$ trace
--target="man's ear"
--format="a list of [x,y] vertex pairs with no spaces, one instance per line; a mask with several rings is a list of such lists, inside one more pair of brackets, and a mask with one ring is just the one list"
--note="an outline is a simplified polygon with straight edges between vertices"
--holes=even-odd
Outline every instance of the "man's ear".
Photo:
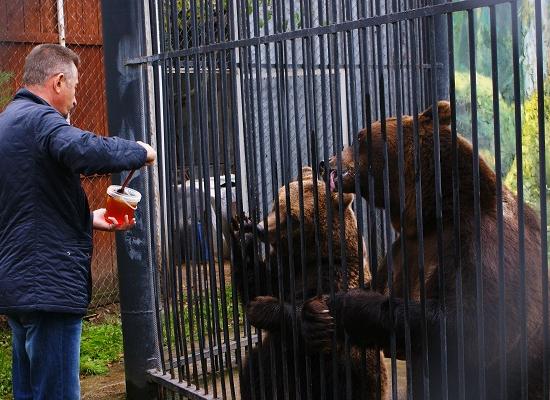
[[65,74],[61,72],[51,78],[52,81],[51,84],[54,91],[59,94],[61,90],[61,86],[63,81],[67,79],[66,78]]

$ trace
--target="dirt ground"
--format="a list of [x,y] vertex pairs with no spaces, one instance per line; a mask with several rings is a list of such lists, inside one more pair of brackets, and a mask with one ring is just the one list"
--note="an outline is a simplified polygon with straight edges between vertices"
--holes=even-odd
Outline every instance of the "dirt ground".
[[101,376],[87,376],[81,377],[81,400],[121,400],[126,398],[125,393],[125,380],[124,365],[122,361],[111,366],[108,374]]
[[[81,398],[84,400],[118,400],[125,399],[125,380],[124,363],[121,361],[110,366],[108,374],[100,376],[81,376]],[[98,323],[110,322],[120,319],[120,309],[118,304],[112,304],[91,310],[85,319],[91,322]]]

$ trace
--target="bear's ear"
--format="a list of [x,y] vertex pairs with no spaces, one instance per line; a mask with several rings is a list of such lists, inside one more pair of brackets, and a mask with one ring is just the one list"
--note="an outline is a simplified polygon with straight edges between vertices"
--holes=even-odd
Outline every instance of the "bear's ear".
[[[449,101],[438,101],[438,109],[437,113],[438,113],[439,122],[440,126],[446,126],[450,125],[451,121],[451,109]],[[431,123],[433,120],[433,116],[432,107],[429,107],[419,115],[419,120],[423,123]]]

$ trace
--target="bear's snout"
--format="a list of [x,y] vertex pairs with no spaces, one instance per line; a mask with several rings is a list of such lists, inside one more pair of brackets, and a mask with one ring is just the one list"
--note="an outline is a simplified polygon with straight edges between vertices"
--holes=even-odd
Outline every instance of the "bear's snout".
[[337,170],[331,167],[330,162],[325,164],[325,161],[320,161],[318,168],[319,174],[323,180],[330,188],[331,192],[337,191]]

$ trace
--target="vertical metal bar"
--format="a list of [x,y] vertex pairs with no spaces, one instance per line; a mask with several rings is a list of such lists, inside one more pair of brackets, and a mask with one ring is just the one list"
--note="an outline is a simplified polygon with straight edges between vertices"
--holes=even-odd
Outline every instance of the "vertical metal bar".
[[[303,97],[305,105],[306,131],[306,136],[305,140],[307,149],[306,164],[311,165],[313,170],[314,204],[318,201],[316,183],[317,185],[317,169],[319,161],[316,156],[318,153],[318,144],[316,138],[309,134],[316,129],[315,101],[315,70],[313,58],[313,47],[315,42],[313,38],[303,37],[301,41],[304,81],[304,90]],[[304,226],[300,229],[302,272],[302,287],[303,289],[301,301],[305,302],[314,291],[314,287],[309,287],[310,283],[306,279],[306,269],[305,256],[306,248]],[[302,28],[307,29],[313,27],[312,19],[311,0],[300,0],[300,11]],[[306,400],[312,400],[312,392],[313,386],[311,370],[311,357],[309,353],[306,353],[305,358],[306,379],[305,396]],[[303,183],[299,184],[300,194],[300,220],[304,221],[304,210]],[[296,80],[294,83],[295,88],[294,97],[298,96]],[[318,223],[315,227],[315,237],[319,229]],[[293,41],[293,58],[295,55],[295,45]],[[299,164],[304,164],[301,160],[301,151],[299,148],[300,160]],[[301,134],[298,126],[296,129],[297,135]],[[301,182],[301,171],[299,168],[299,177]],[[316,252],[318,256],[319,251],[317,247]],[[314,224],[315,222],[315,213],[314,214]]]
[[[447,328],[446,283],[446,278],[443,236],[443,207],[441,177],[441,169],[440,148],[438,102],[440,95],[439,90],[440,86],[438,74],[439,75],[437,54],[435,33],[436,29],[436,17],[427,20],[429,32],[428,37],[431,71],[431,75],[430,79],[431,87],[433,125],[433,140],[434,146],[433,151],[435,171],[435,185],[436,211],[437,244],[438,264],[438,300],[440,312],[439,324],[440,334],[439,338],[440,342],[440,357],[441,391],[442,399],[448,399],[447,358]],[[443,37],[440,42],[444,42]]]
[[500,117],[498,76],[498,53],[496,23],[496,13],[495,6],[490,7],[491,52],[492,72],[493,108],[494,132],[495,158],[496,188],[497,224],[498,238],[498,254],[499,296],[499,364],[500,386],[500,398],[504,400],[508,399],[507,390],[507,356],[506,333],[506,318],[505,287],[504,254],[504,235],[503,212],[501,151],[500,144],[501,139],[500,132]]
[[[411,383],[412,377],[411,357],[412,349],[409,306],[410,306],[409,254],[405,237],[404,227],[406,223],[405,218],[405,175],[404,146],[403,123],[402,118],[403,114],[402,83],[401,70],[402,66],[396,63],[394,69],[397,126],[398,146],[399,195],[399,206],[400,226],[401,228],[399,238],[401,245],[401,268],[403,275],[403,292],[405,324],[405,354],[407,365],[407,373]],[[402,60],[401,49],[399,38],[400,27],[397,23],[393,25],[393,32],[394,60]],[[392,7],[395,13],[398,8],[397,1],[394,0]],[[397,385],[394,385],[393,398],[397,399]],[[409,29],[405,26],[408,34]],[[412,62],[409,58],[408,63]],[[409,51],[408,56],[411,56]]]
[[518,227],[519,232],[518,238],[520,277],[520,296],[519,300],[520,304],[521,332],[520,346],[521,352],[521,398],[526,399],[528,395],[528,360],[527,358],[528,350],[526,320],[527,319],[526,308],[525,256],[524,229],[524,209],[522,143],[521,110],[520,76],[519,53],[518,10],[518,5],[516,1],[511,1],[512,35],[512,39],[514,90],[515,120],[516,144],[517,183]]
[[[228,116],[227,73],[227,51],[222,51],[220,59],[221,93],[222,129],[223,153],[225,180],[226,211],[227,217],[226,224],[231,225],[232,209],[233,187],[229,166],[230,161],[228,141]],[[222,314],[224,329],[224,339],[226,346],[226,363],[229,369],[229,378],[231,398],[236,399],[233,367],[230,342],[227,309],[225,277],[225,264],[223,260],[226,256],[217,262],[223,266],[219,269],[221,290],[222,294]],[[224,15],[226,10],[225,6],[221,0],[217,0],[217,7],[219,22],[218,32],[219,36],[218,41],[222,42],[226,40],[226,28]],[[238,325],[238,320],[234,322],[234,326]],[[229,195],[226,191],[229,186]],[[223,224],[220,217],[220,226]],[[218,248],[220,248],[220,242],[218,242]],[[234,130],[231,134],[235,135]]]
[[451,111],[452,162],[453,205],[453,234],[455,266],[455,277],[456,291],[455,295],[457,300],[456,309],[457,362],[458,374],[458,399],[465,400],[465,382],[464,349],[463,310],[462,283],[462,269],[460,245],[460,181],[458,163],[458,151],[456,123],[456,102],[454,58],[453,14],[449,12],[447,19],[449,54],[448,60],[449,64],[449,87]]
[[[190,67],[191,59],[187,56],[184,60],[184,66],[185,90],[184,95],[186,99],[186,115],[188,122],[189,134],[184,138],[182,134],[182,158],[181,163],[182,173],[185,174],[186,160],[189,160],[189,180],[190,184],[189,189],[189,194],[191,201],[191,209],[187,210],[187,191],[185,177],[182,182],[182,207],[183,216],[188,216],[190,213],[191,225],[190,231],[186,220],[184,220],[184,233],[186,237],[184,241],[186,246],[185,257],[186,285],[186,296],[182,295],[182,302],[187,300],[188,323],[191,359],[193,366],[193,377],[192,381],[198,388],[200,384],[199,381],[197,361],[195,346],[195,327],[194,323],[195,317],[199,327],[199,317],[193,311],[193,295],[192,286],[194,278],[193,270],[196,269],[197,258],[196,239],[196,213],[191,211],[196,210],[196,204],[194,171],[195,167],[193,146],[194,142],[194,129],[190,80]],[[184,48],[189,47],[190,42],[188,32],[188,23],[187,10],[183,10],[182,25]],[[205,365],[202,347],[199,345],[203,373],[204,375]],[[186,148],[183,143],[190,143]],[[187,150],[189,153],[186,158]],[[186,363],[190,362],[186,359]]]
[[[174,232],[175,232],[174,222],[176,213],[174,187],[170,186],[167,191],[166,196],[167,200],[166,204],[167,216],[167,250],[168,268],[167,282],[169,289],[168,303],[172,305],[173,315],[167,315],[167,321],[170,317],[173,321],[174,346],[176,358],[177,377],[181,381],[183,375],[180,362],[181,358],[181,338],[177,295],[178,279],[178,267],[176,261]],[[169,182],[174,182],[176,179],[175,173],[176,167],[176,146],[174,145],[178,124],[173,116],[170,120],[173,131],[173,135],[169,135],[167,139],[168,151],[164,153],[167,161],[167,177]],[[170,92],[173,92],[175,75],[173,60],[170,60],[170,73],[169,86]],[[170,115],[176,116],[176,108],[174,96],[170,97]]]
[[[297,77],[298,73],[297,62],[296,40],[292,39],[290,44],[291,48],[292,70],[292,93],[294,113],[294,130],[296,138],[296,148],[297,152],[296,163],[298,174],[300,222],[300,236],[299,234],[301,268],[300,271],[302,278],[301,287],[302,285],[301,293],[297,293],[295,280],[296,274],[294,270],[295,266],[292,263],[291,288],[293,340],[293,345],[295,350],[294,363],[296,394],[297,398],[302,398],[308,391],[308,378],[310,374],[308,361],[306,358],[306,387],[302,387],[299,355],[303,357],[303,351],[299,350],[296,308],[297,301],[303,303],[306,299],[307,288],[305,282],[306,267],[305,256],[304,203],[303,195],[302,167],[303,163],[302,158],[302,147],[301,132],[299,122],[299,118],[300,110],[307,110],[307,106],[303,108],[298,103]],[[296,30],[295,13],[295,0],[290,0],[290,11],[291,31]],[[302,63],[302,71],[304,79],[304,88],[305,86],[306,74]],[[300,6],[300,14],[303,28],[303,10]],[[306,123],[306,139],[309,131]],[[288,142],[290,154],[290,139]],[[303,57],[302,61],[304,64],[305,60]],[[300,300],[297,295],[301,296]]]
[[[360,29],[359,36],[359,46],[361,87],[360,87],[363,109],[362,113],[363,119],[363,126],[365,126],[367,131],[367,159],[369,160],[368,169],[368,180],[369,194],[367,212],[367,227],[368,259],[371,276],[370,287],[376,290],[377,276],[376,225],[376,220],[374,204],[374,199],[372,167],[371,112],[369,53],[368,48],[369,41],[368,28]],[[363,229],[363,214],[362,210],[363,200],[358,194],[356,207],[358,218],[358,225]],[[355,131],[352,142],[354,148],[355,168],[358,169],[359,150],[358,135]],[[365,0],[358,3],[358,16],[365,18],[368,16],[368,8]],[[361,357],[361,373],[363,377],[368,369],[366,352],[363,351]],[[382,382],[379,374],[376,379],[377,399],[381,399]],[[361,268],[359,281],[361,288],[366,286],[364,274]],[[375,367],[377,371],[381,371],[383,360],[378,356]],[[355,183],[356,193],[361,193],[358,173],[355,178]],[[362,393],[366,393],[367,389],[364,383],[361,387]],[[378,355],[379,349],[375,348]],[[359,238],[362,242],[363,237]]]
[[[173,274],[176,280],[173,289],[174,325],[176,340],[176,357],[178,361],[179,375],[180,380],[183,378],[181,368],[181,356],[182,346],[185,362],[185,369],[187,380],[189,380],[190,373],[188,363],[187,343],[184,329],[183,336],[180,329],[184,324],[180,321],[185,321],[185,311],[183,307],[178,311],[178,292],[184,293],[181,289],[183,283],[181,267],[181,257],[179,253],[180,248],[179,241],[179,227],[174,226],[174,221],[179,221],[179,211],[177,206],[177,186],[171,184],[170,197],[172,201],[169,210],[174,210],[173,218],[168,219],[168,228],[171,233],[177,234],[169,239],[172,244],[174,257],[171,257]],[[171,134],[168,139],[171,143],[169,144],[170,154],[175,154],[174,159],[169,167],[170,175],[170,182],[177,182],[177,178],[175,173],[177,165],[176,143],[177,133],[183,121],[181,99],[181,91],[180,66],[179,57],[175,61],[175,70],[171,74],[172,88],[176,80],[176,87],[177,99],[171,98],[171,102],[175,103],[174,118],[173,117],[175,127],[173,137]],[[177,19],[178,15],[176,4],[174,1],[171,11],[172,33],[172,38],[175,48],[180,48],[179,32]]]
[[[220,371],[221,393],[224,399],[227,397],[226,388],[226,382],[223,352],[222,350],[223,346],[221,335],[220,312],[218,304],[218,287],[216,265],[216,260],[218,270],[223,271],[224,266],[223,261],[223,241],[221,228],[222,226],[220,190],[220,162],[219,157],[220,149],[219,145],[220,131],[218,124],[217,83],[217,53],[208,53],[208,73],[207,78],[210,82],[209,89],[210,105],[209,105],[211,124],[209,131],[210,135],[210,143],[206,150],[212,152],[212,160],[209,159],[209,168],[213,162],[214,194],[214,199],[215,215],[212,215],[212,208],[209,201],[207,208],[207,220],[209,223],[215,219],[216,223],[216,238],[212,237],[212,231],[207,229],[208,242],[216,240],[217,256],[217,260],[214,257],[213,251],[209,253],[210,257],[209,268],[210,277],[211,297],[213,316],[213,326],[215,338],[218,348],[218,367]],[[209,42],[215,42],[214,33],[214,12],[211,7],[209,2],[207,2],[207,20],[211,22],[208,30]],[[207,198],[211,199],[210,177],[204,181],[207,183]],[[219,296],[221,297],[221,302],[225,304],[225,291],[222,291]],[[222,311],[227,308],[222,305]],[[220,288],[223,282],[219,282]]]
[[472,164],[474,184],[474,202],[475,240],[474,251],[476,270],[476,303],[478,354],[478,380],[480,397],[485,399],[485,353],[483,289],[482,253],[481,240],[480,194],[479,157],[477,115],[476,65],[474,17],[473,10],[468,10],[468,29],[469,49],[470,67],[471,105],[473,158]]
[[[162,264],[163,278],[163,289],[164,311],[164,325],[167,344],[168,358],[170,374],[173,379],[175,378],[174,371],[174,360],[172,350],[172,333],[170,321],[170,310],[169,295],[170,291],[169,286],[169,282],[168,261],[166,255],[166,251],[163,251]],[[163,160],[163,164],[158,175],[162,183],[165,179],[163,171],[167,170],[164,159]],[[161,243],[166,243],[166,229],[161,229]],[[166,63],[163,64],[163,72],[164,76],[163,83],[166,89],[167,80],[165,75],[166,69]],[[164,201],[160,203],[164,210],[167,210],[166,201],[166,194],[162,192]],[[168,113],[166,113],[166,123],[165,127],[169,127],[170,123],[168,120]],[[168,102],[165,101],[166,110],[169,110]],[[171,131],[171,127],[166,130]]]
[[[204,244],[200,235],[200,229],[197,213],[192,211],[192,228],[195,232],[195,239],[193,242],[193,286],[188,285],[188,296],[193,299],[193,304],[197,321],[197,334],[201,363],[202,377],[204,389],[208,394],[208,386],[207,363],[205,353],[204,332],[203,307],[202,292],[203,288],[200,270],[201,268]],[[191,206],[192,210],[198,210],[199,215],[203,216],[203,204],[199,196],[196,195],[196,191],[202,194],[200,178],[200,167],[199,170],[199,175],[196,179],[196,168],[201,160],[201,139],[196,145],[194,134],[196,131],[199,139],[203,130],[203,119],[199,117],[195,128],[192,132],[190,146],[190,180]],[[202,41],[197,26],[197,7],[196,2],[190,2],[191,26],[191,42],[193,47],[199,46]],[[201,100],[199,80],[199,75],[201,70],[200,63],[200,55],[193,55],[193,88],[197,103]],[[191,99],[191,89],[189,86],[188,94],[188,98]],[[199,182],[199,188],[195,186],[196,182]],[[195,154],[198,158],[198,162],[195,161]],[[196,294],[192,288],[197,288]]]
[[[240,129],[237,110],[241,105],[236,103],[239,95],[237,84],[240,75],[237,66],[237,49],[232,49],[230,53],[229,69],[231,84],[231,93],[234,94],[230,97],[232,113],[232,119],[231,124],[233,133],[232,142],[232,146],[235,171],[236,190],[235,197],[237,214],[243,209],[242,181],[241,177],[243,173],[241,169],[241,157],[240,150],[241,146],[240,139]],[[236,343],[236,358],[240,381],[239,388],[243,378],[242,373],[243,369],[240,327],[239,308],[240,306],[236,287],[232,285],[233,314],[234,328],[234,339]],[[229,29],[229,40],[234,41],[238,32],[239,25],[236,10],[236,2],[232,1],[228,3]],[[252,342],[250,332],[247,332],[247,337],[249,349],[251,348]],[[236,282],[235,275],[235,268],[232,268],[232,282]],[[232,251],[231,256],[231,265],[234,266],[234,255]]]
[[[325,55],[325,36],[319,36],[320,46],[320,67],[321,71],[320,76],[321,89],[322,107],[322,128],[323,144],[324,160],[330,157],[329,151],[328,122],[328,116],[331,115],[327,110],[328,107],[327,100],[329,96],[327,88],[327,68],[330,81],[331,67],[329,57]],[[329,275],[331,282],[334,281],[334,263],[333,254],[332,235],[327,235],[328,240],[327,245],[329,256]],[[332,208],[328,206],[327,213],[327,222],[328,224],[327,231],[332,233]],[[321,277],[323,272],[319,269],[318,272],[318,295],[323,293]],[[323,7],[321,0],[318,0],[318,8],[320,15],[320,21],[323,17],[322,11],[327,7]],[[327,185],[324,195],[326,200],[330,199],[330,189]],[[331,284],[330,291],[330,295],[334,296],[334,288]],[[327,12],[326,16],[328,25],[330,23],[330,17]],[[336,381],[331,383],[336,386]]]
[[[291,131],[290,120],[290,93],[288,79],[288,42],[280,42],[278,63],[281,70],[280,87],[283,93],[281,97],[281,102],[284,103],[283,114],[284,122],[281,126],[281,158],[282,162],[283,178],[286,188],[286,196],[287,208],[291,204],[289,183],[292,177],[290,135]],[[301,398],[302,391],[298,363],[298,343],[296,319],[296,290],[294,257],[295,251],[294,249],[293,224],[291,213],[287,213],[287,244],[289,249],[288,256],[289,291],[290,301],[292,308],[291,316],[292,326],[292,353],[294,364],[294,382],[296,394],[296,398]],[[290,26],[291,30],[295,30],[295,21],[292,12],[294,9],[294,2],[291,0],[290,7]],[[288,21],[286,11],[286,4],[282,4],[281,11],[281,17],[284,22]],[[286,341],[286,325],[283,317],[282,323],[284,328],[283,333]],[[296,62],[295,57],[292,57],[293,71],[296,71]],[[299,131],[296,132],[297,139],[299,140]],[[281,299],[283,305],[286,299]],[[294,83],[296,74],[293,73]],[[291,54],[295,55],[295,51]],[[294,44],[294,39],[291,44]]]
[[[168,358],[170,374],[173,379],[175,378],[174,369],[174,358],[172,350],[172,332],[171,325],[169,296],[170,290],[169,280],[170,278],[168,267],[168,262],[166,253],[166,249],[164,249],[162,258],[163,284],[164,316],[164,325],[167,344]],[[174,128],[172,122],[169,118],[171,104],[165,96],[164,99],[164,109],[168,111],[168,112],[164,114],[164,121],[167,132],[174,131]],[[162,65],[162,75],[163,93],[167,92],[168,79],[166,73],[167,68],[166,60]],[[166,172],[170,167],[166,165],[168,161],[163,158],[162,161],[162,167],[159,172],[159,176],[161,183],[166,180],[165,176]],[[162,197],[161,207],[163,205],[163,209],[167,210],[166,199],[166,187],[162,186],[165,190]],[[166,239],[167,233],[166,229],[161,229],[161,243],[166,243]],[[161,13],[164,17],[164,9],[161,9]],[[164,216],[167,218],[165,211]],[[163,142],[165,142],[165,138],[163,138]]]
[[[334,84],[330,84],[331,90],[331,99],[335,99],[332,103],[331,111],[333,127],[333,133],[335,133],[335,139],[333,142],[336,153],[338,176],[341,181],[342,174],[342,167],[341,152],[343,135],[342,126],[343,122],[341,116],[346,111],[338,108],[342,103],[340,96],[341,91],[340,72],[341,67],[340,62],[338,33],[330,35],[330,42],[328,51],[329,61],[334,71]],[[349,286],[347,269],[347,258],[345,242],[345,234],[343,200],[342,186],[340,181],[338,195],[339,244],[340,252],[339,266],[341,279],[341,284],[346,290]],[[344,345],[345,357],[345,381],[341,383],[346,386],[346,398],[350,399],[352,397],[351,388],[351,367],[349,338],[346,336]],[[336,352],[332,352],[333,384],[334,399],[338,396],[338,384],[339,374],[338,369],[339,367]],[[338,10],[336,2],[332,1],[332,7],[331,18],[334,22],[338,22]],[[343,21],[345,12],[345,7],[341,13]],[[330,205],[328,197],[326,203]],[[332,232],[331,228],[328,232]]]
[[[272,143],[277,142],[278,146],[272,146],[273,154],[279,148],[279,157],[276,157],[280,162],[281,181],[278,186],[282,183],[286,186],[286,191],[288,197],[288,173],[286,169],[287,164],[285,154],[285,138],[287,134],[285,120],[285,111],[284,109],[285,97],[284,93],[285,89],[283,76],[283,43],[279,42],[274,42],[275,54],[275,89],[277,108],[277,124],[279,135],[278,142],[275,138],[275,132],[271,132],[273,135]],[[281,252],[277,252],[278,295],[281,307],[284,307],[285,289],[285,268],[282,266],[284,261]],[[280,33],[284,31],[283,5],[278,2],[273,3],[274,10],[273,17],[274,29],[275,33]],[[287,343],[286,327],[283,319],[281,315],[281,361],[283,366],[287,365],[288,350],[292,344]],[[275,200],[277,247],[281,248],[282,244],[280,215],[279,214],[280,206],[277,193],[278,187],[274,188]],[[289,373],[287,369],[283,367],[283,398],[289,399]]]
[[[245,148],[245,155],[247,172],[251,175],[251,182],[254,187],[258,186],[256,179],[257,175],[256,171],[257,165],[255,150],[256,147],[254,137],[255,131],[255,127],[253,95],[253,72],[251,66],[251,52],[250,48],[241,49],[241,63],[243,72],[241,76],[241,89],[244,93],[243,97],[245,104],[245,120],[246,124],[245,131],[248,134],[245,139],[245,144],[249,144]],[[248,358],[249,370],[250,392],[256,394],[256,382],[254,376],[257,369],[260,376],[260,387],[262,400],[265,399],[264,367],[265,363],[261,352],[257,367],[255,364],[256,360],[252,357]],[[246,37],[250,37],[250,27],[246,15],[246,4],[239,2],[238,4],[239,26],[241,34]],[[258,200],[256,190],[248,191],[251,217],[256,224],[258,211],[257,206]],[[255,252],[254,258],[256,285],[256,290],[259,290],[258,265],[258,256]],[[251,327],[247,325],[247,335],[249,354],[252,350],[252,345]],[[245,286],[245,304],[249,299],[250,295]],[[255,249],[259,248],[256,238],[254,235],[253,248]],[[261,330],[257,330],[259,344],[262,340]],[[244,276],[248,274],[247,270],[248,266],[244,264]],[[270,355],[273,354],[273,345],[270,343]],[[257,9],[257,5],[254,2],[254,8]],[[256,31],[256,22],[253,27]],[[273,368],[273,362],[270,367]],[[257,51],[255,56],[258,57]],[[263,156],[261,160],[263,163]],[[241,388],[243,384],[241,381]]]
[[[156,126],[156,137],[157,149],[162,140],[161,137],[163,131],[161,119],[164,118],[164,113],[161,112],[160,104],[165,100],[161,95],[160,90],[159,73],[157,73],[161,67],[158,62],[154,62],[151,67],[153,71],[153,78],[154,98],[153,100]],[[157,344],[160,348],[158,352],[160,361],[160,367],[164,375],[166,371],[164,353],[162,350],[162,329],[159,297],[160,295],[159,290],[158,274],[153,274],[154,302],[157,337]],[[159,32],[157,8],[157,4],[155,0],[149,0],[149,7],[151,15],[152,27],[151,35],[152,37],[152,54],[160,53],[159,44],[157,40]],[[158,265],[162,265],[163,252],[160,246],[161,240],[155,247],[158,251],[157,258]],[[161,234],[161,228],[157,231]]]
[[[383,176],[382,180],[383,184],[384,220],[383,224],[385,229],[384,236],[386,244],[389,246],[392,241],[391,214],[389,184],[389,158],[387,137],[386,116],[386,105],[385,82],[383,66],[382,43],[382,39],[381,35],[382,27],[378,26],[376,30],[376,45],[374,46],[377,52],[377,58],[378,90],[380,102],[379,106],[381,129],[383,144]],[[389,314],[394,316],[394,305],[393,270],[393,256],[391,250],[386,252],[387,282],[387,286],[390,300],[389,305]],[[397,373],[395,360],[396,354],[396,334],[393,328],[390,333],[390,348],[392,360],[391,370],[392,380],[392,386],[397,386]],[[381,15],[381,11],[380,0],[375,0],[375,11],[377,15]]]
[[[425,398],[429,398],[429,383],[427,335],[426,316],[426,301],[424,264],[424,233],[422,207],[422,177],[421,153],[419,133],[418,108],[418,98],[422,103],[422,87],[418,84],[423,84],[422,75],[422,70],[416,69],[417,61],[417,50],[419,57],[418,62],[421,66],[423,61],[420,45],[411,52],[411,61],[415,71],[412,76],[413,98],[412,104],[413,122],[413,137],[415,180],[415,192],[417,227],[418,243],[418,270],[420,286],[421,314],[421,335],[422,365],[423,393]],[[417,19],[411,22],[411,43],[420,43],[417,40],[417,33],[420,29],[421,24]],[[413,396],[413,390],[412,385],[407,385],[408,393],[409,398]],[[413,371],[408,369],[408,382],[412,382],[413,378]]]
[[[276,143],[275,135],[276,123],[273,113],[274,108],[273,99],[273,94],[272,73],[273,65],[271,59],[271,44],[265,44],[267,71],[268,101],[269,112],[268,113],[269,127],[270,153],[272,177],[272,190],[274,197],[274,204],[273,208],[276,213],[276,227],[277,245],[280,249],[281,244],[279,212],[279,200],[278,196],[279,182],[279,169],[277,164]],[[282,340],[280,344],[281,348],[276,348],[272,345],[270,349],[271,355],[271,363],[272,391],[275,398],[281,398],[277,396],[278,390],[277,373],[275,361],[275,351],[281,351],[283,366],[286,359],[284,356],[287,350],[286,341]],[[278,293],[280,301],[283,297],[283,274],[281,262],[281,255],[279,251],[276,259],[277,273],[279,285],[278,288],[271,288],[274,293]],[[274,11],[272,15],[273,21],[273,32],[276,33],[280,30],[277,4],[273,4]],[[288,387],[288,372],[285,368],[282,372],[283,390],[285,392]],[[266,2],[263,2],[263,16],[265,22],[269,20]],[[277,63],[278,52],[277,48],[277,44],[272,44],[275,48],[275,63]],[[279,120],[276,126],[281,129],[279,122],[281,111],[279,105],[277,108]],[[265,24],[265,35],[269,34],[269,24]],[[277,65],[274,79],[278,80]],[[279,396],[288,396],[288,393],[280,393]],[[279,88],[277,82],[275,91]],[[263,222],[267,224],[267,219]]]
[[543,355],[543,398],[547,399],[550,394],[549,380],[550,358],[549,305],[548,282],[548,241],[547,237],[548,227],[547,211],[546,150],[546,141],[545,112],[544,69],[542,25],[542,17],[541,0],[535,0],[535,26],[536,48],[537,78],[537,97],[539,140],[539,182],[541,233],[542,287],[543,313],[543,332],[544,338]]
[[[404,231],[405,219],[405,172],[403,124],[403,116],[401,92],[401,74],[400,65],[396,62],[394,66],[394,88],[396,107],[398,157],[399,193],[399,205],[400,233],[399,238],[401,246],[401,269],[403,273],[403,294],[405,317],[405,349],[407,362],[410,363],[411,357],[411,338],[410,325],[409,302],[409,275],[408,254]],[[392,27],[393,33],[393,60],[401,60],[399,41],[399,23],[394,23]],[[398,399],[397,376],[392,376],[392,398]],[[393,0],[392,8],[395,12],[397,8],[396,0]],[[394,355],[392,353],[392,364],[395,364]],[[394,369],[392,367],[392,375]]]
[[[323,36],[319,36],[319,41],[320,51],[319,58],[321,93],[321,121],[323,144],[323,156],[325,160],[329,159],[328,137],[327,104],[326,71],[325,41]],[[334,271],[332,247],[332,235],[328,235],[327,239],[329,270],[328,272],[330,281],[334,282]],[[322,388],[326,387],[328,378],[325,374],[325,360],[322,356],[319,360],[319,370],[321,371],[320,382]],[[318,278],[317,285],[317,294],[323,294],[322,282],[321,278],[323,273],[320,259],[317,264],[318,268],[317,274]],[[328,206],[327,213],[327,219],[328,223],[327,232],[332,232],[332,209]],[[325,17],[323,13],[324,8],[321,0],[317,0],[318,5],[319,19],[321,24]],[[325,199],[330,199],[330,189],[329,185],[325,185],[326,187],[325,193],[319,193],[318,196],[325,196]],[[321,400],[325,400],[326,396],[325,390],[321,390]],[[334,296],[334,289],[332,284],[329,293],[331,297]],[[333,334],[332,342],[333,348],[336,342],[336,338]],[[333,378],[332,385],[337,387],[337,383]],[[316,240],[319,240],[319,237],[316,230]],[[319,218],[318,211],[314,217]],[[317,247],[320,242],[316,242]],[[318,251],[317,255],[320,255]]]
[[[222,225],[221,208],[221,203],[219,146],[220,132],[218,121],[217,71],[218,71],[217,53],[208,53],[210,88],[210,94],[211,142],[210,146],[214,168],[214,199],[216,214],[217,265],[220,277],[221,301],[224,330],[224,334],[228,335],[227,328],[226,297],[224,274]],[[223,398],[227,398],[226,389],[224,360],[223,356],[220,321],[220,312],[218,308],[218,284],[216,280],[216,261],[210,252],[210,265],[211,299],[213,306],[213,322],[216,339],[219,348],[218,357],[220,372],[221,390]],[[223,11],[218,0],[218,7],[215,12],[211,2],[206,3],[207,20],[209,21],[208,38],[210,43],[216,42],[214,20],[218,18],[219,43],[223,30],[223,17]],[[211,207],[207,207],[207,215],[208,221],[213,221]],[[231,371],[230,367],[229,380],[234,393]],[[211,198],[210,187],[207,191],[208,198]],[[228,354],[228,365],[230,366],[230,358]],[[230,345],[226,340],[226,346]]]

